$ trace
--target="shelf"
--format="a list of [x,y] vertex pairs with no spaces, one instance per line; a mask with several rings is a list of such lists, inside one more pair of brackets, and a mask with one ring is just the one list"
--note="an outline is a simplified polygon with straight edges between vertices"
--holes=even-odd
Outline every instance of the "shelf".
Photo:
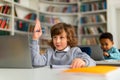
[[5,31],[11,32],[11,30],[10,29],[6,29],[0,28],[0,30]]
[[82,15],[93,14],[98,14],[107,12],[107,10],[105,8],[104,10],[100,10],[92,11],[81,12]]
[[87,26],[98,25],[103,25],[107,23],[108,22],[98,22],[96,23],[91,23],[81,24],[81,26]]
[[63,2],[51,1],[40,0],[40,2],[44,3],[53,4],[64,5],[77,4],[77,2]]
[[0,13],[0,16],[8,17],[11,18],[13,16],[11,15]]
[[49,12],[40,12],[39,10],[40,13],[50,15],[54,15],[67,16],[77,16],[78,13],[61,13]]
[[102,0],[93,0],[89,1],[81,1],[81,3],[89,3],[100,2]]
[[26,35],[31,34],[29,35],[33,34],[31,32],[27,32],[18,30],[15,30],[15,33],[24,34]]
[[[108,12],[107,5],[107,0],[79,0],[82,2],[79,2],[80,10],[82,12],[79,12],[79,15],[78,15],[80,19],[79,22],[78,26],[79,26],[78,34],[79,36],[80,42],[81,40],[80,44],[82,44],[82,43],[86,45],[91,45],[93,41],[95,45],[96,43],[96,45],[99,44],[99,41],[97,41],[99,37],[102,32],[106,32],[107,30],[107,10]],[[80,34],[82,35],[79,34],[82,29],[83,31],[84,32]]]

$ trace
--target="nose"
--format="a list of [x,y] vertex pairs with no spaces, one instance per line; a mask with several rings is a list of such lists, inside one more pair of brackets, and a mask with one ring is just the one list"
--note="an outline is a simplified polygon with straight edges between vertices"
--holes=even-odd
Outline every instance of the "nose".
[[60,42],[60,38],[57,38],[56,41],[58,44]]

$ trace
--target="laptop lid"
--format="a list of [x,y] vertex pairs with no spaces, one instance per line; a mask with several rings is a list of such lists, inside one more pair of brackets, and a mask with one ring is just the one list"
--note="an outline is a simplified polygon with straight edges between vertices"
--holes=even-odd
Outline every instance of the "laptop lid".
[[103,51],[99,45],[90,45],[91,51],[91,58],[92,58],[97,61],[102,60],[104,60]]
[[91,51],[90,56],[91,58],[97,61],[104,60],[103,51],[99,45],[81,45],[78,47],[90,47],[91,50],[90,53]]
[[29,42],[28,36],[26,35],[18,34],[20,35],[16,34],[13,36],[0,36],[0,67],[3,68],[32,68],[32,63],[30,51]]

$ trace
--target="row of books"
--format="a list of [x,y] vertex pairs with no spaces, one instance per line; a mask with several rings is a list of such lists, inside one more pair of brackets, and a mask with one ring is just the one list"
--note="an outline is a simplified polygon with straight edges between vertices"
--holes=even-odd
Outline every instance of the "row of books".
[[95,15],[87,15],[80,18],[80,22],[81,24],[92,23],[102,22],[106,22],[107,20],[106,19],[106,15],[104,14],[99,14]]
[[82,27],[82,29],[83,33],[81,34],[87,34],[94,35],[99,34],[105,32],[104,26],[96,26],[90,27],[92,26],[87,27],[86,26]]
[[49,12],[55,12],[68,13],[73,13],[78,12],[78,8],[77,5],[73,5],[63,6],[51,6],[51,5],[47,7],[46,11]]
[[35,25],[33,24],[31,24],[27,22],[19,20],[15,21],[15,28],[18,30],[28,32],[33,32],[34,28]]
[[19,0],[15,0],[13,1],[19,3],[21,1]]
[[9,24],[10,18],[0,17],[0,28],[7,29],[9,28]]
[[107,5],[106,1],[102,1],[100,2],[88,3],[82,4],[80,8],[80,10],[81,12],[92,11],[100,10],[107,9]]
[[24,19],[31,20],[35,20],[37,16],[35,13],[28,13],[24,18]]
[[45,1],[49,1],[60,2],[77,2],[77,0],[47,0]]
[[54,24],[62,21],[58,15],[58,17],[56,16],[50,16],[44,15],[40,15],[40,21],[45,23]]
[[0,31],[0,36],[6,35],[10,35],[10,32],[6,31]]
[[7,14],[9,14],[7,15],[11,14],[11,7],[8,5],[6,5],[2,4],[1,6],[0,4],[0,13]]
[[94,37],[88,37],[90,38],[86,37],[88,38],[82,38],[82,40],[81,44],[84,45],[95,45],[99,44],[99,39]]

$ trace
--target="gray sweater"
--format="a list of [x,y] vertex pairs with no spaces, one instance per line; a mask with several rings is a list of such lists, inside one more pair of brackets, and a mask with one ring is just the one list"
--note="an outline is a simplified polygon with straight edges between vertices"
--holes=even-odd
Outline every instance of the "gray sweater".
[[96,64],[96,62],[85,53],[81,51],[81,49],[77,47],[68,48],[70,47],[68,47],[67,51],[56,51],[51,48],[49,48],[47,49],[45,54],[39,54],[39,48],[38,41],[33,40],[31,45],[30,45],[32,57],[32,64],[35,66],[46,66],[51,64],[54,65],[69,65],[71,64],[73,59],[77,58],[81,58],[82,59],[86,62],[86,66],[95,66]]

